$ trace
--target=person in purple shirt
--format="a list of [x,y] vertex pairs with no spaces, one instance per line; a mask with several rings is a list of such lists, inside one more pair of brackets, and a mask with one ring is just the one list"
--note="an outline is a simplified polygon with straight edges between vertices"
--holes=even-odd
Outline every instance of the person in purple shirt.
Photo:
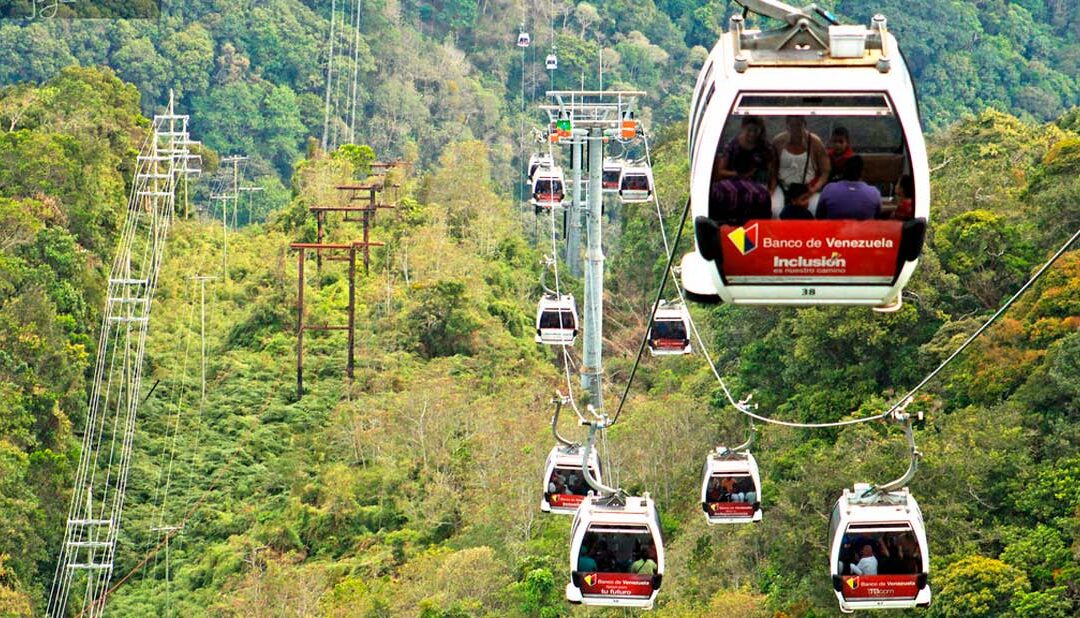
[[882,197],[879,190],[861,180],[864,164],[863,158],[857,154],[847,160],[844,168],[843,179],[830,183],[822,190],[817,209],[817,219],[848,219],[863,220],[880,218]]

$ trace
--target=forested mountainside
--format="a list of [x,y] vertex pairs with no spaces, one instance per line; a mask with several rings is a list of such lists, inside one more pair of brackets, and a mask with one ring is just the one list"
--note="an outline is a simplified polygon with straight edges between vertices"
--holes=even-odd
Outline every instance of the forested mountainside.
[[[567,386],[555,354],[531,342],[544,248],[511,199],[519,174],[521,137],[540,120],[532,105],[545,89],[600,85],[596,59],[603,57],[605,86],[647,89],[642,116],[652,134],[655,172],[669,231],[676,225],[687,186],[685,119],[696,71],[735,7],[722,1],[508,2],[337,1],[331,94],[326,93],[331,3],[295,0],[164,2],[160,20],[0,20],[0,281],[0,616],[43,614],[78,458],[107,277],[141,143],[171,89],[191,124],[208,172],[222,155],[249,154],[248,172],[263,189],[255,222],[229,235],[226,278],[220,220],[208,219],[210,182],[196,182],[172,233],[154,311],[130,483],[109,611],[117,616],[597,616],[564,603],[569,520],[537,511],[554,391]],[[934,204],[927,248],[902,311],[887,316],[853,309],[694,308],[711,351],[737,396],[753,394],[761,412],[790,420],[830,421],[878,412],[920,379],[987,318],[1080,223],[1080,4],[1059,0],[828,0],[820,3],[853,22],[887,14],[912,67],[931,140]],[[912,487],[925,512],[932,558],[933,616],[1065,617],[1080,614],[1080,254],[1074,248],[913,405],[928,414],[915,436],[926,457]],[[628,491],[650,491],[661,508],[669,562],[656,614],[815,617],[836,614],[825,549],[828,511],[843,486],[898,476],[906,462],[900,430],[875,424],[824,433],[762,427],[757,446],[766,516],[760,526],[707,528],[698,505],[701,459],[716,444],[742,441],[747,425],[729,408],[701,356],[645,360],[620,423],[607,435],[612,471]],[[307,334],[307,394],[298,399],[293,384],[297,263],[287,243],[316,237],[308,206],[326,199],[335,184],[365,176],[366,151],[347,145],[350,133],[381,158],[405,158],[398,208],[377,214],[371,273],[359,279],[356,379],[344,381],[343,334]],[[612,396],[624,385],[665,260],[652,204],[622,206],[610,231],[605,364]],[[333,323],[348,293],[340,264],[327,264],[308,289],[309,320]],[[206,286],[206,388],[202,398],[198,273],[219,276]],[[355,239],[359,226],[335,222],[329,240]],[[165,557],[159,528],[184,523]],[[513,44],[522,21],[534,41],[524,54]],[[554,40],[560,65],[553,75],[542,68]],[[561,282],[580,296],[581,281]]]
[[[69,65],[107,65],[140,90],[144,114],[160,108],[175,89],[181,111],[192,113],[194,132],[218,153],[252,155],[251,166],[280,208],[288,198],[278,181],[288,184],[291,167],[306,152],[306,138],[326,134],[331,145],[344,142],[351,128],[382,156],[414,158],[431,165],[448,142],[478,138],[489,146],[499,185],[505,191],[518,172],[511,162],[521,137],[535,121],[530,112],[523,123],[520,97],[532,102],[548,88],[599,87],[598,59],[603,56],[605,86],[646,90],[643,115],[660,127],[685,119],[696,72],[735,8],[725,0],[647,0],[573,3],[562,0],[528,0],[521,3],[450,0],[438,3],[391,0],[336,1],[284,0],[241,2],[221,0],[163,1],[160,20],[52,20],[0,22],[0,84],[45,81]],[[1052,120],[1080,101],[1080,4],[1059,0],[826,0],[819,3],[854,23],[866,23],[873,13],[885,13],[903,46],[919,86],[925,124],[939,130],[966,114],[992,107],[1025,119]],[[324,123],[331,7],[336,7],[329,121]],[[533,44],[523,55],[514,44],[520,23],[532,34]],[[544,70],[544,57],[556,46],[560,68],[551,75]]]

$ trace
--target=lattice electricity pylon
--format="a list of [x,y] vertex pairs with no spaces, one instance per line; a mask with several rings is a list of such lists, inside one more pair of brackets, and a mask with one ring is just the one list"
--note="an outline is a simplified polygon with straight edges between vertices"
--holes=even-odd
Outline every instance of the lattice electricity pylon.
[[71,602],[72,608],[82,606],[82,614],[93,618],[102,614],[113,566],[129,471],[151,305],[159,277],[166,239],[174,213],[176,189],[183,176],[198,173],[201,161],[189,148],[193,145],[188,132],[188,116],[175,114],[171,95],[166,114],[154,116],[153,131],[137,158],[136,172],[114,263],[110,272],[80,461],[77,471],[62,544],[46,611],[52,618],[66,617],[73,590],[85,587],[85,593]]

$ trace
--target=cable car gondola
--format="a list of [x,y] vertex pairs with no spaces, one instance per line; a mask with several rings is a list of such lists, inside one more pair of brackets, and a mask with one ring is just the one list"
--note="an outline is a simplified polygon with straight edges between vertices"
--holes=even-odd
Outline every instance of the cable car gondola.
[[621,503],[611,496],[587,496],[576,511],[572,526],[570,560],[571,580],[566,587],[566,597],[569,602],[597,606],[651,608],[661,585],[664,571],[664,549],[658,512],[652,499],[646,494],[642,497],[626,497]]
[[649,351],[652,356],[681,355],[691,353],[689,316],[686,307],[679,303],[669,303],[661,300],[650,326],[647,341]]
[[[696,301],[753,304],[828,304],[869,305],[885,311],[899,308],[902,291],[916,267],[922,249],[930,207],[929,167],[912,80],[894,37],[887,31],[885,17],[875,16],[871,27],[837,25],[828,12],[794,8],[772,0],[745,0],[744,7],[794,25],[771,31],[745,30],[742,16],[732,16],[731,26],[711,52],[699,76],[690,109],[689,147],[695,251],[683,257],[681,271],[686,292]],[[815,167],[820,158],[786,151],[777,165],[768,142],[786,144],[785,131],[808,131],[825,142],[846,132],[851,149],[863,160],[862,180],[878,188],[884,197],[880,220],[813,219],[816,193],[805,210],[793,205],[784,217],[797,215],[807,220],[779,220],[785,202],[781,188],[774,192],[769,205],[766,186],[778,168],[781,182],[794,169],[789,191],[801,193],[808,183],[818,189],[828,178]],[[900,205],[892,187],[908,174],[914,183],[913,215],[891,216]],[[749,144],[759,144],[773,162],[766,166],[756,164]],[[737,185],[748,177],[764,191],[757,193]],[[727,148],[736,154],[727,162]]]
[[569,294],[558,296],[554,294],[545,294],[540,301],[537,309],[535,342],[549,345],[573,345],[576,341],[578,318],[574,297]]
[[538,167],[533,176],[530,204],[531,203],[537,212],[561,205],[565,195],[564,190],[564,176],[561,167],[554,166],[552,167]]
[[647,202],[651,199],[653,187],[653,178],[651,169],[647,166],[634,166],[624,165],[620,175],[618,195],[623,203],[640,203]]
[[762,512],[760,500],[761,486],[758,467],[755,459],[751,453],[719,447],[709,454],[704,467],[701,489],[701,505],[709,524],[735,524],[762,521]]
[[520,48],[526,48],[530,46],[531,41],[529,33],[524,31],[521,31],[518,36],[516,45]]
[[554,162],[551,153],[535,153],[530,156],[528,167],[528,171],[526,180],[526,184],[532,184],[537,170],[543,167],[554,167]]
[[555,53],[550,53],[552,54],[547,55],[545,62],[546,69],[550,71],[556,70],[558,67],[558,61],[557,57]]
[[[543,480],[544,490],[540,506],[541,511],[562,514],[573,514],[590,491],[582,471],[583,454],[581,445],[560,445],[553,447],[547,458]],[[596,451],[590,448],[589,459],[590,475],[602,484],[602,473]]]
[[622,171],[622,163],[615,159],[606,159],[603,164],[602,175],[602,190],[606,193],[616,193],[619,189],[619,183]]
[[906,488],[884,492],[872,492],[870,484],[856,484],[853,490],[846,489],[834,507],[829,527],[832,583],[842,612],[847,613],[859,609],[928,607],[931,601],[931,590],[928,584],[929,555],[924,523],[919,506]]

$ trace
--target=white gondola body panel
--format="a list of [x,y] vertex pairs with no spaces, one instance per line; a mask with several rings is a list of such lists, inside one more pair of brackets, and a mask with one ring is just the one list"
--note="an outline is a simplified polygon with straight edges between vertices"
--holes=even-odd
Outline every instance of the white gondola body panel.
[[[701,70],[690,109],[689,150],[691,169],[691,218],[695,223],[695,250],[682,258],[681,269],[685,289],[694,301],[784,305],[841,304],[886,307],[895,304],[916,267],[930,210],[930,187],[927,154],[911,79],[901,54],[891,53],[891,71],[879,72],[873,65],[828,63],[824,66],[751,66],[741,73],[735,70],[733,33],[724,33]],[[788,113],[805,117],[809,130],[816,132],[836,127],[842,108],[817,108],[784,96],[822,97],[833,103],[846,100],[861,104],[876,97],[886,102],[888,113],[855,106],[843,109],[859,117],[888,121],[899,127],[902,151],[869,153],[878,168],[890,168],[899,157],[902,173],[910,174],[914,182],[913,214],[910,220],[777,220],[784,199],[778,188],[772,196],[773,219],[753,219],[741,224],[703,226],[700,222],[709,220],[714,167],[725,146],[737,133],[742,116],[760,116],[776,128]],[[890,50],[898,49],[891,33],[888,37]],[[852,140],[856,155],[865,145]],[[775,131],[767,133],[768,142],[775,138]],[[820,138],[828,143],[829,133]]]
[[737,524],[762,521],[761,497],[761,485],[758,467],[755,459],[750,452],[730,453],[719,449],[709,454],[705,464],[701,487],[701,505],[707,521],[710,525],[721,524]]
[[880,496],[872,502],[860,497],[870,486],[858,483],[853,490],[846,489],[834,507],[830,522],[830,574],[841,611],[846,612],[861,609],[896,609],[928,606],[931,601],[931,590],[928,581],[930,562],[925,526],[919,505],[906,488]]
[[[577,511],[572,525],[570,558],[571,580],[566,587],[566,597],[569,602],[595,606],[652,608],[663,578],[665,559],[659,517],[654,502],[647,495],[643,497],[627,497],[625,506],[607,506],[601,503],[605,499],[594,495],[585,499]],[[634,566],[651,560],[651,568],[639,569],[647,572],[634,572]]]
[[[580,446],[557,445],[550,451],[546,462],[543,480],[543,494],[540,505],[541,512],[572,515],[591,490],[585,481],[582,470],[583,450]],[[595,449],[589,451],[589,467],[591,475],[599,482],[603,484],[603,475]]]

